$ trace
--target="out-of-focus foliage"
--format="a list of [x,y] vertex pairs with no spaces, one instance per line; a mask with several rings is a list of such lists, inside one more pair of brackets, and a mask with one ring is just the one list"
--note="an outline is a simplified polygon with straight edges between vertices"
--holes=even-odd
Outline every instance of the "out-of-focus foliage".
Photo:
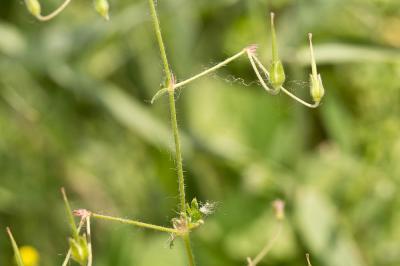
[[[315,110],[306,109],[285,96],[270,97],[255,82],[256,78],[245,58],[183,89],[178,98],[178,119],[184,139],[184,159],[189,199],[218,202],[216,214],[208,219],[205,225],[193,234],[196,259],[200,265],[244,265],[245,257],[255,255],[274,230],[274,218],[270,204],[277,196],[286,200],[288,208],[283,235],[262,265],[305,265],[304,252],[311,252],[314,265],[329,266],[400,265],[400,163],[400,2],[396,0],[217,0],[158,0],[158,8],[172,68],[179,80],[201,71],[250,44],[258,43],[260,56],[265,63],[270,62],[270,34],[267,14],[275,10],[279,48],[287,74],[287,85],[298,95],[308,98],[309,59],[306,34],[313,31],[316,57],[326,91],[322,106]],[[163,99],[152,106],[149,101],[162,82],[162,70],[146,3],[141,0],[111,0],[111,22],[101,20],[87,1],[74,1],[59,17],[48,23],[39,23],[26,11],[22,1],[1,0],[0,16],[0,227],[11,225],[18,243],[35,247],[40,253],[41,265],[60,265],[68,246],[68,226],[58,188],[66,186],[74,207],[84,207],[100,212],[134,218],[167,226],[177,210],[177,187],[171,154],[172,140],[169,129],[167,100]],[[168,247],[168,236],[123,225],[95,221],[92,227],[95,265],[184,265],[186,261],[178,240],[172,251]],[[11,265],[12,251],[4,231],[0,236],[0,265]],[[44,12],[52,10],[60,1],[42,0]]]

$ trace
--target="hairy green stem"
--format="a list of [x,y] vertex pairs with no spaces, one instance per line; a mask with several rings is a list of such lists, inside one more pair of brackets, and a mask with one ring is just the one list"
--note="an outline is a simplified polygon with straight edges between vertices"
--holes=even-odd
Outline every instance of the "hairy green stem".
[[175,229],[146,223],[141,222],[134,220],[127,219],[116,217],[98,214],[96,213],[91,213],[91,217],[93,218],[111,221],[119,222],[124,224],[128,224],[136,226],[155,230],[165,232],[177,234],[179,234],[179,231]]
[[[154,27],[158,43],[166,77],[167,81],[167,85],[169,96],[169,100],[171,120],[171,124],[174,137],[175,147],[176,164],[179,188],[180,208],[181,215],[184,215],[186,218],[186,208],[185,187],[182,162],[181,146],[176,115],[175,99],[174,88],[174,83],[172,73],[170,69],[162,36],[159,21],[156,10],[155,5],[153,0],[148,0]],[[193,254],[190,243],[189,230],[184,238],[185,248],[188,258],[190,266],[195,266]]]
[[172,78],[170,69],[166,53],[166,51],[161,32],[160,24],[159,21],[154,2],[154,0],[148,0],[154,28],[156,35],[159,48],[163,64],[166,77],[167,81],[167,86],[168,88],[171,84]]
[[180,202],[180,212],[185,215],[186,211],[186,206],[185,189],[183,169],[182,160],[181,145],[177,120],[175,102],[175,96],[173,88],[172,90],[169,90],[169,95],[170,115],[171,123],[174,139],[175,144],[176,168],[178,179],[179,192]]

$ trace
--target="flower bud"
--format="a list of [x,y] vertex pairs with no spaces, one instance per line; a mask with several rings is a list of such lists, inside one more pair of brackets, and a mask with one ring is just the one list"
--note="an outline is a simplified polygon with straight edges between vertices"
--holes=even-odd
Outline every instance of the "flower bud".
[[283,200],[277,199],[272,203],[274,210],[276,218],[280,221],[284,219],[285,215],[285,202]]
[[109,20],[109,4],[107,0],[93,0],[95,1],[94,3],[95,9],[105,20]]
[[320,102],[323,97],[325,92],[322,82],[320,74],[317,75],[317,77],[314,77],[311,73],[310,76],[310,93],[315,103],[320,103]]
[[76,239],[70,238],[69,241],[71,252],[71,256],[73,260],[74,260],[81,265],[86,265],[88,257],[88,245],[85,237],[84,236],[80,236]]
[[316,104],[319,104],[323,97],[325,92],[320,74],[318,74],[317,69],[313,48],[312,41],[312,35],[310,32],[309,35],[310,50],[311,58],[311,62],[312,72],[310,75],[310,93],[313,99]]
[[272,63],[269,69],[270,78],[270,82],[272,86],[275,90],[279,90],[279,89],[283,84],[285,81],[285,74],[283,66],[281,61],[279,57],[277,46],[277,41],[274,23],[274,13],[271,13],[271,24],[272,46]]
[[38,0],[25,0],[25,3],[28,10],[32,15],[36,17],[40,16],[41,12],[41,6]]
[[270,82],[273,88],[277,90],[282,86],[285,81],[285,74],[283,66],[281,61],[279,60],[277,61],[273,61],[269,69],[269,76]]

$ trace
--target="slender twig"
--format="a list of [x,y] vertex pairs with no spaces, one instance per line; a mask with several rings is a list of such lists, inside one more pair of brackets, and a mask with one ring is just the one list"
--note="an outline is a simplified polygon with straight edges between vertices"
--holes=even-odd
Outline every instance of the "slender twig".
[[269,252],[279,237],[282,230],[282,222],[279,222],[278,225],[277,229],[273,237],[265,246],[254,259],[247,258],[248,264],[248,266],[256,266]]
[[315,108],[319,106],[319,102],[317,102],[313,104],[308,103],[291,93],[286,89],[282,86],[281,85],[280,89],[289,96],[300,103],[310,108]]
[[98,214],[96,213],[91,213],[91,217],[98,219],[106,220],[111,221],[120,222],[120,223],[133,225],[139,227],[151,229],[159,231],[177,234],[181,231],[172,228],[164,227],[156,225],[145,223],[134,220],[127,219],[116,217]]
[[225,66],[236,59],[243,55],[243,54],[247,52],[247,47],[239,52],[223,61],[212,67],[190,78],[178,83],[174,86],[175,89],[183,86],[193,81],[206,75],[215,71],[220,68]]
[[306,253],[306,258],[308,266],[312,266],[310,259],[310,257],[309,253]]
[[[275,90],[271,89],[267,86],[260,73],[255,63],[253,58],[257,58],[249,51],[247,51],[247,55],[250,62],[257,77],[262,86],[267,92],[271,93],[275,93]],[[267,72],[265,68],[262,69],[266,76],[268,76],[269,75],[268,70]],[[260,65],[262,65],[261,62]]]
[[[194,81],[211,73],[225,66],[231,62],[235,60],[244,54],[245,54],[248,48],[244,48],[244,49],[232,56],[228,58],[214,66],[200,73],[185,80],[175,84],[174,86],[174,90],[181,88],[186,85]],[[151,101],[153,105],[154,101],[160,97],[168,92],[168,88],[163,88],[158,91],[153,97]]]
[[92,250],[91,235],[91,227],[90,220],[90,216],[89,214],[86,218],[86,230],[87,234],[88,252],[88,259],[87,266],[92,266],[93,258]]
[[71,1],[72,0],[65,0],[58,8],[51,13],[47,15],[44,16],[40,14],[37,16],[36,16],[38,20],[43,21],[48,21],[52,19],[58,15],[68,6]]

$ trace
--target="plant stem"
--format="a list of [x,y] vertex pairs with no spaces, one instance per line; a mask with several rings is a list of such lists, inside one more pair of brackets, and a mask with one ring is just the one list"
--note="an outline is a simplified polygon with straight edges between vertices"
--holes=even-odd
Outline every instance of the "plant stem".
[[[181,214],[186,218],[186,208],[185,187],[182,162],[181,146],[180,141],[177,121],[176,114],[174,83],[172,74],[170,69],[162,36],[159,21],[153,0],[148,0],[149,4],[154,27],[160,51],[161,57],[163,62],[165,74],[167,79],[167,85],[169,96],[169,100],[171,120],[171,124],[174,137],[175,147],[176,164],[176,168],[179,186],[180,210]],[[183,237],[185,245],[185,249],[187,254],[190,266],[195,266],[192,249],[190,243],[189,230],[186,235]]]
[[192,251],[190,239],[190,235],[188,234],[187,234],[183,236],[183,239],[185,247],[186,252],[188,256],[189,264],[189,266],[195,266],[195,263],[194,256]]
[[170,115],[171,123],[174,139],[175,145],[176,167],[177,174],[178,178],[179,193],[180,201],[180,210],[181,214],[185,214],[186,212],[185,186],[184,181],[183,167],[182,163],[181,146],[178,126],[177,121],[175,101],[175,95],[173,89],[168,91],[169,95]]
[[171,78],[171,73],[166,53],[166,51],[161,32],[160,24],[159,21],[154,2],[154,0],[148,0],[154,28],[156,35],[159,48],[162,60],[167,81],[167,87],[170,87],[172,79]]
[[282,86],[279,88],[286,94],[295,100],[304,105],[310,108],[315,108],[319,106],[319,102],[317,102],[313,104],[308,103],[291,93],[286,89]]
[[176,84],[174,87],[175,89],[183,86],[195,80],[208,74],[213,72],[218,69],[225,66],[226,65],[231,62],[243,55],[247,50],[247,48],[244,49],[231,57],[230,57],[214,66],[194,76]]
[[[181,82],[175,84],[173,88],[175,90],[184,86],[196,80],[213,72],[225,66],[231,62],[237,59],[244,54],[245,54],[248,49],[248,47],[247,47],[242,50],[236,54],[228,58],[212,67]],[[162,88],[154,95],[151,101],[152,104],[159,98],[168,92],[168,88]]]
[[165,232],[177,234],[179,234],[179,231],[175,229],[146,223],[141,222],[133,220],[127,219],[98,214],[96,213],[91,213],[91,217],[98,219],[119,222],[124,224],[128,224],[136,226],[155,230]]
[[72,0],[65,0],[58,8],[48,15],[42,16],[43,15],[38,15],[37,18],[38,20],[43,21],[48,21],[52,19],[58,15],[68,6],[71,1]]
[[269,252],[279,237],[282,230],[282,224],[283,223],[279,222],[278,227],[273,237],[260,252],[253,260],[249,259],[248,260],[248,266],[256,266]]
[[88,259],[87,266],[92,266],[93,258],[92,247],[91,236],[91,232],[90,215],[86,217],[86,221],[87,223],[86,228],[87,236],[86,234],[88,246]]

